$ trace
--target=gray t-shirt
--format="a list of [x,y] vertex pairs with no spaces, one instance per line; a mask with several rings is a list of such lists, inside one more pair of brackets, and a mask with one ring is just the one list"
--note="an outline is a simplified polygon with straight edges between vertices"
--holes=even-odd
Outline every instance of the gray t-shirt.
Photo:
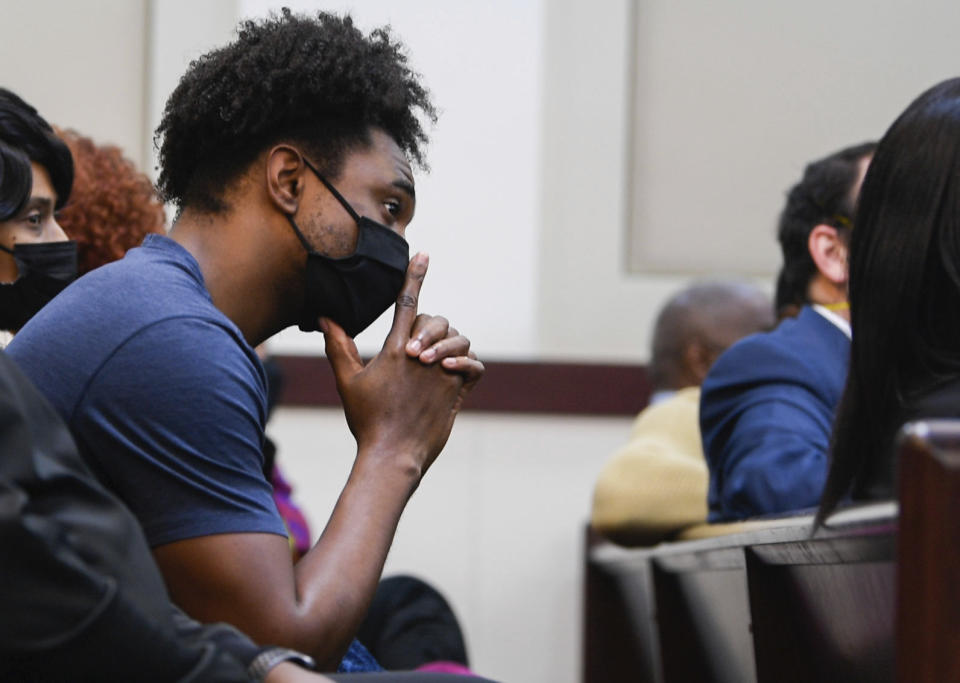
[[142,247],[130,251],[124,259],[95,270],[73,283],[33,318],[10,343],[7,352],[49,400],[71,430],[86,461],[106,485],[134,512],[152,547],[208,534],[263,532],[287,535],[272,498],[272,490],[262,471],[262,446],[266,416],[266,379],[261,363],[236,326],[213,305],[196,260],[183,247],[165,236],[148,235]]

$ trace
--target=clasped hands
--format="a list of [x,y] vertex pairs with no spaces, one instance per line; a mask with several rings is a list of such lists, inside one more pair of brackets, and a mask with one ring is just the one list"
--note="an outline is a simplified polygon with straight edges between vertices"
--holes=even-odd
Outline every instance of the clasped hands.
[[482,377],[485,368],[470,347],[470,341],[442,317],[417,313],[419,295],[428,265],[428,255],[419,252],[409,263],[404,284],[397,299],[392,327],[379,354],[364,364],[352,339],[332,319],[320,318],[319,325],[325,336],[326,352],[333,369],[349,427],[357,440],[360,451],[370,450],[385,455],[411,455],[421,476],[437,456],[445,443],[464,398]]

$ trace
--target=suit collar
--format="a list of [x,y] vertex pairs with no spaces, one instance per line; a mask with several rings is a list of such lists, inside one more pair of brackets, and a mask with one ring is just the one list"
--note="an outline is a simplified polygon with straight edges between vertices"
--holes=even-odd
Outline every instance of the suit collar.
[[844,318],[838,315],[824,306],[819,304],[812,304],[811,307],[815,312],[822,316],[828,321],[838,328],[848,339],[852,339],[852,332],[850,322]]

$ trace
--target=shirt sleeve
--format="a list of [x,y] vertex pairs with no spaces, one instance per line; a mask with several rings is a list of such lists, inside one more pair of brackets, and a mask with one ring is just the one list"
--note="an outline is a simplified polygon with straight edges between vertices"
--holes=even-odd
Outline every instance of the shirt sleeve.
[[738,416],[727,438],[715,440],[707,454],[710,467],[715,506],[713,512],[719,519],[730,520],[812,507],[818,504],[827,472],[829,445],[830,423],[816,408],[817,398],[800,385],[755,386],[742,398],[747,406]]
[[253,351],[231,331],[214,322],[193,318],[172,318],[150,325],[120,346],[91,379],[69,423],[85,455],[99,475],[136,515],[151,547],[209,534],[265,532],[285,535],[285,530],[272,498],[272,490],[263,473],[262,443],[266,409],[264,371]]
[[835,382],[829,375],[831,364],[823,362],[814,348],[797,348],[799,343],[795,330],[788,344],[769,335],[758,335],[735,344],[716,361],[703,384],[699,417],[704,450],[709,470],[709,522],[727,521],[810,508],[819,502],[828,467],[829,442],[834,413],[833,396]]

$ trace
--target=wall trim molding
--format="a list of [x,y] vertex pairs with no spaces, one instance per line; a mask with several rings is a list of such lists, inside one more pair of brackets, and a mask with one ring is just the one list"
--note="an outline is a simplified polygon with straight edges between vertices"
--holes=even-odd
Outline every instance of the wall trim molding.
[[[605,416],[634,416],[647,405],[651,389],[646,367],[638,364],[602,364],[567,362],[485,361],[485,377],[465,402],[464,410],[481,412],[558,414]],[[279,399],[280,405],[291,407],[334,407],[340,405],[331,368],[325,358],[317,356],[274,355],[283,372],[284,384]]]

